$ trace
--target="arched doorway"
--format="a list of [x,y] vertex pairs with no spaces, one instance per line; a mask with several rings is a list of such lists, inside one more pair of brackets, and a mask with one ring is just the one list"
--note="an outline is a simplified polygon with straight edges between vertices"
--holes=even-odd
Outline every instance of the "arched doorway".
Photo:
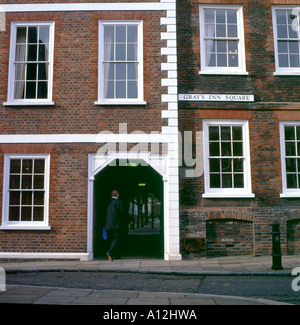
[[93,237],[93,246],[94,258],[104,258],[107,248],[107,244],[102,238],[102,229],[105,225],[106,211],[109,200],[113,189],[117,189],[120,194],[127,220],[128,227],[128,231],[124,236],[124,245],[122,245],[122,258],[142,258],[146,257],[155,258],[163,258],[164,252],[164,236],[163,231],[164,227],[163,222],[164,218],[163,213],[163,185],[162,176],[151,167],[144,162],[139,160],[115,160],[112,164],[108,165],[104,168],[95,176],[94,185],[94,204]]

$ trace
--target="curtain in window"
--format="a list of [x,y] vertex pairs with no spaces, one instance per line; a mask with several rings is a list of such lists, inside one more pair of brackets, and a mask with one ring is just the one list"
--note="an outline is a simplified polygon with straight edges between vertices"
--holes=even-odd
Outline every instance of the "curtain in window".
[[17,99],[22,99],[24,96],[25,76],[25,72],[26,50],[26,27],[22,27],[24,28],[18,28],[17,31],[16,45],[15,64],[15,87],[14,98]]
[[215,36],[215,12],[212,10],[205,10],[205,41],[206,61],[206,66],[214,66],[216,65],[215,60],[216,60],[215,55],[215,50],[213,50],[215,44],[215,40],[213,39]]

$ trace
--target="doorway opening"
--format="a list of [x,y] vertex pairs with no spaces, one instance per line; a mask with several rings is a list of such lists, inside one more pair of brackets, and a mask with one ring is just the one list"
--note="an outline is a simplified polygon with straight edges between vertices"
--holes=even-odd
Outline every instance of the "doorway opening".
[[102,239],[102,230],[105,225],[107,207],[110,200],[112,190],[115,189],[119,191],[127,224],[126,234],[124,235],[121,254],[122,258],[163,258],[164,253],[163,196],[163,183],[162,176],[151,167],[149,165],[145,166],[145,162],[140,160],[115,160],[113,167],[111,164],[107,166],[95,176],[94,187],[94,206],[93,235],[93,246],[94,258],[98,259],[105,258],[108,247],[108,243]]

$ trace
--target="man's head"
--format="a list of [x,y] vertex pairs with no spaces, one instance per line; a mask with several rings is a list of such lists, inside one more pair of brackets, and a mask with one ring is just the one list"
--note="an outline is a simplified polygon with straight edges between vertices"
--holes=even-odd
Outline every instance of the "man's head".
[[119,196],[119,194],[117,190],[113,190],[112,193],[112,197],[114,197],[118,198]]

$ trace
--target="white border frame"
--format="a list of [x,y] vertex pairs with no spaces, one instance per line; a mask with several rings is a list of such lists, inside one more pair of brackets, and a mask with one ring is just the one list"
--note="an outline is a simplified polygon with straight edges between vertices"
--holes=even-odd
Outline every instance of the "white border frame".
[[[45,22],[47,21],[42,22],[38,21],[22,22],[12,22],[11,25],[10,48],[9,64],[8,87],[7,102],[3,103],[4,105],[11,106],[46,105],[55,105],[52,101],[53,87],[53,76],[54,54],[54,30],[55,22],[51,21]],[[44,99],[14,99],[14,81],[15,75],[14,62],[15,58],[16,38],[16,33],[17,27],[21,26],[49,26],[49,67],[48,90],[48,98]]]
[[[143,21],[129,20],[116,20],[103,20],[99,22],[98,51],[98,100],[94,103],[97,105],[145,105],[146,103],[144,100],[143,63]],[[138,45],[137,49],[138,53],[138,95],[137,99],[105,99],[103,93],[103,68],[102,70],[103,65],[104,53],[103,54],[104,48],[103,44],[104,36],[104,25],[118,25],[133,25],[138,27]]]
[[[199,74],[212,74],[219,75],[217,74],[232,75],[248,75],[248,72],[246,70],[245,49],[244,30],[243,9],[243,5],[224,5],[206,4],[204,5],[199,5],[199,23],[200,31],[199,29],[200,43],[200,61],[201,65]],[[235,68],[233,67],[206,67],[205,49],[204,34],[205,29],[204,24],[204,9],[211,9],[215,10],[219,9],[228,10],[237,10],[237,15],[238,23],[237,21],[238,29],[238,35],[239,43],[238,47],[239,51],[239,66]]]
[[[201,196],[204,198],[254,198],[255,196],[252,192],[251,177],[250,154],[249,131],[249,125],[247,120],[203,120],[203,139],[204,171],[205,193]],[[240,188],[236,189],[232,188],[228,189],[214,189],[210,188],[209,167],[209,146],[208,131],[208,127],[213,125],[218,126],[243,126],[243,144],[245,160],[244,167],[244,189]]]
[[282,182],[282,194],[280,194],[281,199],[282,198],[299,198],[300,196],[300,189],[288,189],[287,186],[286,176],[285,147],[285,134],[284,127],[287,126],[300,126],[300,121],[280,121],[279,123],[280,139],[280,146],[281,162]]
[[281,76],[300,76],[300,67],[298,68],[283,68],[279,67],[278,46],[277,30],[276,11],[279,10],[292,10],[298,6],[295,5],[273,5],[272,8],[272,15],[273,35],[274,45],[275,65],[275,70],[274,75]]
[[[51,228],[49,225],[49,191],[50,169],[50,154],[5,154],[4,157],[3,183],[3,191],[2,214],[2,223],[0,227],[0,230],[50,230]],[[9,186],[10,164],[10,159],[45,159],[45,191],[44,214],[44,222],[9,222],[8,218],[9,200],[8,193]]]

